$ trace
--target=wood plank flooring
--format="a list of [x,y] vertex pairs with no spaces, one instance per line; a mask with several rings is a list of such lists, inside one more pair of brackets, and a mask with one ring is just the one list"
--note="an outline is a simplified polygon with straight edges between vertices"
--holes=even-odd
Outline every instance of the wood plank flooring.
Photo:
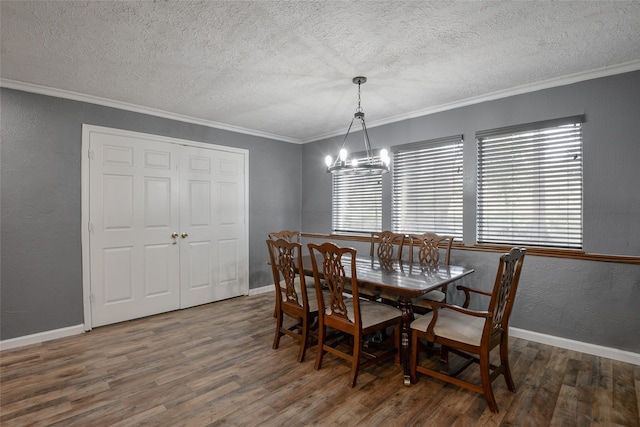
[[[489,411],[483,396],[424,376],[412,387],[403,387],[401,367],[391,361],[361,371],[356,388],[347,386],[349,367],[347,362],[327,354],[321,371],[314,370],[315,347],[310,349],[303,363],[296,363],[298,344],[288,337],[282,337],[279,350],[271,350],[274,328],[272,294],[243,297],[100,328],[82,335],[0,352],[0,422],[1,426],[249,426],[316,425],[343,426],[640,426],[640,367],[611,360],[512,338],[510,349],[511,362],[517,393],[509,393],[502,378],[495,381],[494,388],[500,412],[496,415]],[[465,373],[470,378],[479,378],[474,366]]]

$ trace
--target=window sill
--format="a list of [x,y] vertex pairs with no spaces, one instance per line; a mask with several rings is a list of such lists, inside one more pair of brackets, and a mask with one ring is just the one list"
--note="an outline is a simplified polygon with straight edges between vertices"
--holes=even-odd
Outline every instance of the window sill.
[[[587,253],[583,251],[577,250],[531,247],[526,247],[528,256],[541,256],[555,258],[565,258],[592,261],[605,262],[609,262],[640,265],[640,257],[616,255]],[[339,234],[307,233],[303,232],[301,237],[327,239],[347,241],[370,242],[370,236],[362,234]],[[463,250],[489,252],[508,252],[512,246],[479,244],[475,245],[465,245],[461,243],[454,242],[452,248],[456,250]]]

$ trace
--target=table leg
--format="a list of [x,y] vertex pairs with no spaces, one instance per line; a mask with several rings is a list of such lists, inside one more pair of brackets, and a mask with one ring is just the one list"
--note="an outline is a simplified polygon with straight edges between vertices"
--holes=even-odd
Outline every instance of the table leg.
[[412,307],[411,299],[404,297],[400,297],[398,300],[398,307],[402,312],[401,337],[401,358],[403,367],[404,381],[404,386],[410,386],[411,383],[410,378],[410,324],[414,319],[414,315]]

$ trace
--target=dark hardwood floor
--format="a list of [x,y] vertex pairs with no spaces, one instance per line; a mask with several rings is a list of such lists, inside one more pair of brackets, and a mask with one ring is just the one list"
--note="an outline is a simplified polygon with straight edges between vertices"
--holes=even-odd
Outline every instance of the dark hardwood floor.
[[[303,363],[296,363],[297,343],[283,336],[279,350],[271,350],[274,328],[272,293],[235,299],[95,329],[89,333],[0,352],[0,422],[1,426],[195,426],[214,425],[237,426],[327,425],[340,426],[470,426],[493,425],[520,426],[639,426],[640,396],[640,366],[633,365],[513,338],[510,345],[511,362],[517,393],[509,393],[502,378],[495,381],[494,387],[500,411],[497,415],[490,412],[482,395],[422,376],[416,385],[403,387],[401,368],[392,361],[362,370],[355,388],[348,387],[349,363],[327,354],[321,371],[314,370],[315,347],[310,348]],[[477,370],[472,366],[463,375],[478,378]]]

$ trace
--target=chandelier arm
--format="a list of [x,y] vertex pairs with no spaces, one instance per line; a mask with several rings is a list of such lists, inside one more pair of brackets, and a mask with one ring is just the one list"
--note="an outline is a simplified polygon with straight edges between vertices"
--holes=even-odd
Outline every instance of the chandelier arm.
[[361,117],[363,133],[364,137],[365,147],[368,160],[369,164],[373,164],[373,155],[371,146],[368,134],[367,128],[366,128],[364,116],[362,117]]
[[340,152],[345,146],[346,141],[352,127],[355,116],[351,121],[347,131],[344,137],[339,151],[338,150],[338,155],[335,160],[333,164],[333,166],[336,166],[340,158],[339,154]]

